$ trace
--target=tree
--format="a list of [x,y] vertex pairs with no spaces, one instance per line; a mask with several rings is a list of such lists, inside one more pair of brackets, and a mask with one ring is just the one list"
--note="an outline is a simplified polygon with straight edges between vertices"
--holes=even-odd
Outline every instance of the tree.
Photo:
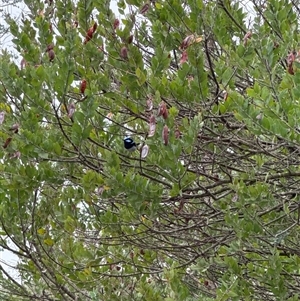
[[[299,282],[299,152],[299,96],[298,1],[246,1],[252,12],[247,12],[244,1],[144,1],[128,0],[118,2],[118,17],[110,8],[110,1],[25,1],[31,13],[19,24],[9,19],[9,28],[22,61],[18,66],[4,51],[1,59],[0,132],[3,145],[1,152],[1,247],[12,251],[20,259],[16,269],[20,273],[21,284],[1,268],[2,300],[271,300],[298,300]],[[138,145],[138,150],[131,152],[125,149],[123,139],[129,135]],[[8,246],[8,241],[13,242],[15,249]]]

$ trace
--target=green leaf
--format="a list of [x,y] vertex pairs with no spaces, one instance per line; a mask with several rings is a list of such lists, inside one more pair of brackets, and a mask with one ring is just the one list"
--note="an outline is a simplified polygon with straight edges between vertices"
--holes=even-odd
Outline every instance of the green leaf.
[[138,67],[136,70],[136,74],[138,79],[139,85],[143,85],[145,83],[146,79],[146,77],[143,71],[141,71]]
[[60,146],[59,143],[55,142],[54,144],[53,142],[53,147],[54,151],[57,155],[61,155],[61,153],[62,151]]

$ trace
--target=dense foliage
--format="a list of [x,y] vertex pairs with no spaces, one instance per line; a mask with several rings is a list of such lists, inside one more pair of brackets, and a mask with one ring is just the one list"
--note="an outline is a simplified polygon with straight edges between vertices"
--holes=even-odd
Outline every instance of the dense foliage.
[[[298,1],[244,1],[160,0],[154,1],[122,0],[113,8],[109,0],[26,1],[29,13],[18,23],[11,19],[7,19],[20,62],[12,59],[4,49],[1,54],[0,83],[0,138],[1,142],[0,219],[0,246],[18,256],[18,279],[11,277],[4,265],[0,266],[1,300],[220,300],[298,300],[300,273],[299,201],[300,91],[300,60],[298,19],[300,10]],[[123,139],[129,135],[139,146],[139,150],[130,152],[124,148]]]

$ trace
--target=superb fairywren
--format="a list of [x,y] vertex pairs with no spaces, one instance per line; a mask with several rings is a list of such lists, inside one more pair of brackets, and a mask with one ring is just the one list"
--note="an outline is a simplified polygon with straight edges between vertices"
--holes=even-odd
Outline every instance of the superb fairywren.
[[136,150],[138,145],[139,145],[139,143],[135,143],[133,139],[129,137],[125,137],[124,140],[124,145],[125,149],[127,149],[129,151],[134,151]]

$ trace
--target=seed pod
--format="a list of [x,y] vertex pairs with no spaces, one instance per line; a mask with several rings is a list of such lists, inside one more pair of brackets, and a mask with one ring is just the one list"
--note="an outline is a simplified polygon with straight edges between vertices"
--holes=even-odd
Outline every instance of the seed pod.
[[46,52],[50,52],[48,51],[53,50],[54,46],[54,45],[55,44],[51,43],[47,45]]
[[127,40],[127,43],[130,44],[133,42],[133,35],[130,35]]
[[52,49],[48,51],[48,53],[49,61],[52,62],[54,60],[55,56],[55,54],[53,50]]
[[153,104],[152,97],[150,96],[148,96],[146,103],[147,107],[148,108],[145,110],[150,111],[153,109]]
[[156,128],[156,122],[154,114],[153,116],[152,114],[149,120],[149,130],[148,137],[150,137],[154,136]]
[[162,137],[164,145],[166,145],[167,147],[169,140],[169,129],[167,125],[164,125],[162,133]]
[[183,50],[187,49],[190,44],[191,46],[191,42],[192,43],[194,39],[194,35],[190,35],[186,37],[182,42],[179,48],[179,49]]
[[149,130],[148,137],[150,137],[154,136],[156,128],[156,124],[155,123],[153,124],[149,124]]
[[145,144],[141,149],[141,158],[143,159],[147,157],[149,150],[149,146]]
[[28,65],[25,59],[23,58],[21,61],[20,65],[21,69],[22,69]]
[[167,108],[165,102],[162,101],[159,105],[158,109],[158,113],[157,116],[160,117],[158,116],[163,116],[167,110]]
[[19,125],[18,123],[14,124],[9,128],[9,130],[15,132],[13,133],[18,133]]
[[19,159],[21,155],[20,151],[17,151],[11,155],[10,158],[11,159],[15,158]]
[[75,111],[75,105],[76,104],[72,103],[68,106],[68,117],[71,118],[72,118],[73,115]]
[[85,44],[91,40],[95,31],[96,31],[97,27],[97,23],[95,22],[93,26],[88,29],[84,42],[84,44]]
[[149,124],[155,124],[156,122],[155,116],[153,115],[152,114],[149,120]]
[[177,139],[181,138],[182,135],[179,129],[176,129],[174,135],[175,133],[175,138]]
[[96,22],[95,22],[93,26],[93,33],[96,31],[97,27],[98,26]]
[[113,29],[115,30],[119,27],[120,23],[121,22],[117,19],[115,19],[113,25]]
[[12,139],[10,136],[9,138],[7,138],[3,146],[3,148],[7,148],[10,143]]
[[80,91],[83,95],[84,94],[87,84],[86,80],[84,79],[83,79],[80,86]]
[[293,68],[293,66],[291,65],[289,65],[287,70],[289,74],[294,75],[295,74]]
[[5,112],[3,111],[1,112],[0,113],[0,125],[4,122],[5,116]]
[[142,15],[146,14],[146,13],[149,9],[150,5],[147,3],[145,4],[144,5],[141,9],[140,12],[140,14],[144,14]]
[[288,66],[292,65],[293,61],[294,62],[296,58],[296,54],[293,50],[292,52],[290,52],[287,58],[287,62]]
[[123,46],[121,49],[120,54],[121,58],[126,59],[128,58],[128,51],[126,46]]
[[203,40],[202,36],[198,36],[198,37],[192,34],[192,35],[187,36],[182,42],[179,48],[181,50],[185,50],[191,45],[195,43],[198,43],[202,41]]
[[87,32],[86,37],[92,38],[93,37],[94,29],[93,27],[90,27]]
[[245,47],[246,46],[248,41],[251,37],[252,36],[252,32],[247,32],[244,37],[243,39],[243,43]]
[[84,41],[84,44],[86,44],[92,39],[88,36],[87,35]]
[[163,118],[166,120],[168,117],[168,110],[167,108],[163,114]]

